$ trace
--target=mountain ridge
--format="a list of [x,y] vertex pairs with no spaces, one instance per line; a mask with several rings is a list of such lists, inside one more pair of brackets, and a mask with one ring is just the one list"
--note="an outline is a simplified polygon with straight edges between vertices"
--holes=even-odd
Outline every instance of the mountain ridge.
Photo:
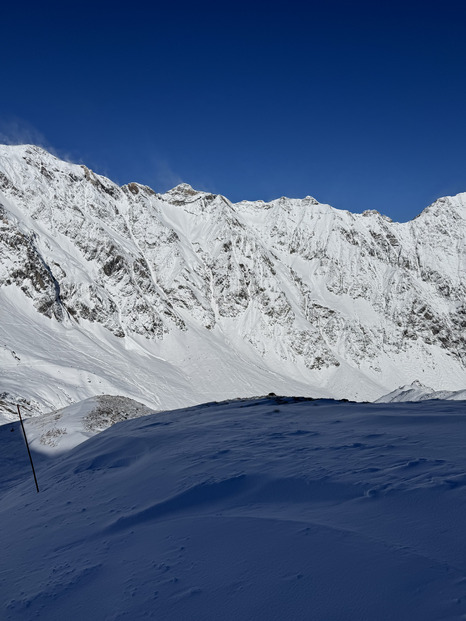
[[[251,395],[274,390],[274,373],[302,386],[309,396],[330,396],[370,400],[417,379],[437,390],[464,388],[466,307],[466,194],[438,199],[411,222],[397,223],[374,211],[354,214],[319,203],[315,198],[230,202],[227,198],[181,184],[162,195],[136,182],[120,186],[83,166],[63,162],[37,146],[0,147],[0,242],[1,248],[0,295],[12,286],[18,288],[38,312],[69,328],[101,325],[123,342],[143,336],[152,354],[193,378],[193,362],[187,363],[182,341],[193,337],[197,348],[205,349],[199,367],[212,370],[220,341],[229,353],[224,358],[234,360],[233,375],[252,364],[260,377],[271,379],[250,387]],[[237,386],[236,396],[249,396],[241,391],[244,382],[231,380],[229,390]],[[55,408],[68,404],[60,401],[49,403]]]

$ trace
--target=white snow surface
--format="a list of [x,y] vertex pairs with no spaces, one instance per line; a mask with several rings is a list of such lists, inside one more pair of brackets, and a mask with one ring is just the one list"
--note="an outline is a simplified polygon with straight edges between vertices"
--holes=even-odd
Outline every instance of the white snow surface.
[[141,417],[154,412],[146,406],[126,397],[105,395],[99,395],[71,405],[56,411],[38,417],[30,418],[24,421],[26,435],[30,446],[37,451],[46,454],[55,454],[67,451],[100,432],[121,421]]
[[376,400],[375,403],[402,402],[407,402],[424,401],[433,399],[448,400],[466,401],[466,390],[452,391],[434,391],[432,388],[425,386],[418,381],[414,381],[412,384],[403,386]]
[[159,411],[220,399],[269,393],[373,400],[417,379],[435,391],[465,389],[466,329],[466,194],[439,199],[411,222],[396,223],[374,211],[351,215],[310,198],[236,203],[182,184],[163,195],[136,183],[121,187],[84,167],[61,161],[37,146],[0,146],[0,415],[5,421],[15,417],[15,404],[20,401],[29,415],[49,412],[99,394],[124,395]]
[[269,397],[208,404],[121,422],[61,455],[47,456],[32,449],[41,493],[36,493],[18,422],[0,426],[0,618],[5,621],[83,619],[116,620],[153,618],[168,621],[267,621],[300,620],[457,621],[466,617],[466,544],[463,532],[466,503],[465,403],[456,401],[368,404]]

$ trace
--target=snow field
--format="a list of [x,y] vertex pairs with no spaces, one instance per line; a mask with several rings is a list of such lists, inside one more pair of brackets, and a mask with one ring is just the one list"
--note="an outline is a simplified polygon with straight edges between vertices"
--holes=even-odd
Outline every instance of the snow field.
[[50,457],[34,452],[41,492],[36,494],[17,426],[0,426],[0,466],[2,474],[0,595],[3,606],[0,616],[7,621],[29,618],[58,619],[128,619],[201,620],[363,619],[425,621],[465,618],[466,612],[466,545],[463,535],[466,503],[465,402],[430,401],[420,403],[366,404],[270,397],[204,405],[121,422],[60,456]]

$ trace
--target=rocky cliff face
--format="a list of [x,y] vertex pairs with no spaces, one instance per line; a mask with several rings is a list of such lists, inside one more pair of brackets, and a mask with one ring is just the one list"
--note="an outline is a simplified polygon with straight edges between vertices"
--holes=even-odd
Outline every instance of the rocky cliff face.
[[311,198],[232,203],[222,196],[199,192],[184,183],[163,195],[135,183],[121,187],[84,167],[67,163],[34,146],[0,146],[0,295],[3,287],[19,287],[39,312],[59,322],[81,324],[84,320],[101,325],[122,339],[139,334],[158,346],[172,335],[201,329],[207,340],[220,334],[234,351],[263,361],[266,368],[314,384],[324,384],[334,395],[366,398],[396,387],[420,377],[424,381],[451,382],[446,388],[463,388],[466,357],[466,194],[439,199],[412,222],[396,223],[374,211],[357,214],[336,210]]

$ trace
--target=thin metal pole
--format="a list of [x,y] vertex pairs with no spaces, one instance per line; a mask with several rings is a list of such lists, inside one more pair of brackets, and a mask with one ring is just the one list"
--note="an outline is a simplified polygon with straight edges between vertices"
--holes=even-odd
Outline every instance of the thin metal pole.
[[17,408],[20,420],[23,433],[28,453],[32,469],[37,492],[39,492],[39,488],[33,463],[33,462],[26,434],[22,418],[19,405],[17,403]]

